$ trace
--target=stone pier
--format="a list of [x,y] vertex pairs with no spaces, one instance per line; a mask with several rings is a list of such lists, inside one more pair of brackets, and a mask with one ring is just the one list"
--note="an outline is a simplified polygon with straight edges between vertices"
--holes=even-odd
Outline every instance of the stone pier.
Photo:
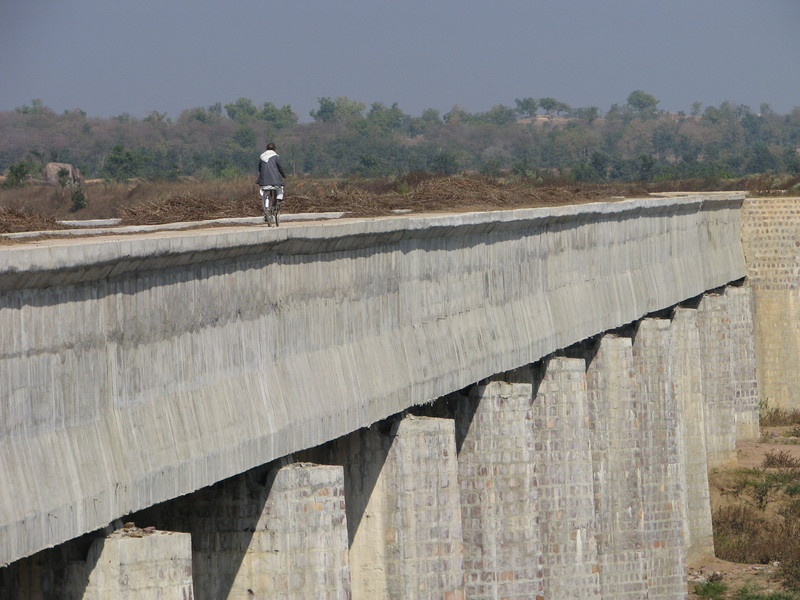
[[356,432],[329,444],[300,455],[317,461],[343,465],[344,470],[353,599],[435,597],[457,600],[464,598],[463,540],[454,426],[452,419],[407,416],[396,418]]
[[589,600],[602,598],[600,586],[600,563],[597,544],[598,525],[595,512],[590,423],[584,360],[558,356],[547,361],[545,374],[539,386],[532,407],[533,431],[533,459],[535,463],[542,556],[543,597],[554,600],[566,600],[570,598]]
[[191,533],[196,600],[241,599],[264,597],[283,599],[317,597],[344,599],[351,597],[343,473],[341,467],[281,461],[264,468],[256,469],[185,497],[151,508],[133,516],[137,521],[167,523],[174,529]]
[[713,555],[714,550],[708,478],[708,461],[706,447],[705,405],[703,395],[703,373],[700,335],[697,323],[697,310],[692,308],[676,308],[672,316],[670,349],[671,379],[682,424],[679,447],[679,456],[686,473],[686,484],[682,490],[682,503],[687,509],[684,524],[684,542],[686,549],[687,562],[704,556]]
[[648,583],[648,597],[663,600],[682,600],[686,594],[686,552],[683,532],[687,517],[686,470],[681,455],[683,444],[683,416],[677,404],[671,377],[670,350],[671,322],[662,318],[649,318],[641,321],[635,331],[632,345],[635,375],[640,408],[639,421],[642,434],[642,503],[645,519],[646,579]]
[[499,598],[536,598],[543,594],[538,510],[539,492],[536,483],[536,464],[534,460],[532,409],[532,383],[511,383],[504,381],[492,381],[482,385],[473,386],[469,395],[460,399],[455,408],[456,427],[460,444],[458,459],[464,541],[466,596],[472,599]]
[[64,545],[60,548],[45,551],[0,571],[0,598],[27,600],[99,600],[114,599],[160,600],[166,598],[193,600],[193,561],[190,534],[137,527],[131,524],[106,535],[90,540],[81,540]]
[[643,433],[641,427],[641,409],[634,377],[632,346],[631,338],[605,334],[592,350],[592,355],[588,357],[587,372],[589,407],[589,428],[594,476],[595,517],[598,524],[597,538],[600,567],[601,597],[622,600],[639,600],[647,596],[644,540],[645,536],[645,517],[643,503]]

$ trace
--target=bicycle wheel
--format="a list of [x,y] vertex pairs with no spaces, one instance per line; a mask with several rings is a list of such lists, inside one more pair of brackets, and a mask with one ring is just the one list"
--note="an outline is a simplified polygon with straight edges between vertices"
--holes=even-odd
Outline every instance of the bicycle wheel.
[[274,200],[273,211],[273,215],[276,228],[277,227],[279,226],[279,218],[280,206],[280,202],[276,199]]

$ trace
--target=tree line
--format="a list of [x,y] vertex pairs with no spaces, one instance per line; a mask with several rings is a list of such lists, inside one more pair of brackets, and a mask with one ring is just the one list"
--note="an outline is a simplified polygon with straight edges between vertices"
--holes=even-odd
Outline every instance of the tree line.
[[241,98],[233,102],[186,109],[174,120],[154,110],[142,119],[125,114],[109,118],[92,118],[79,108],[58,114],[38,99],[9,111],[0,111],[0,171],[7,173],[7,184],[20,183],[47,161],[72,162],[88,178],[119,180],[135,177],[173,179],[183,176],[214,178],[254,174],[258,155],[269,140],[276,143],[288,169],[296,175],[370,177],[402,174],[417,170],[449,174],[469,169],[492,175],[507,173],[533,178],[557,171],[578,181],[644,180],[707,177],[738,177],[752,173],[781,172],[800,174],[800,106],[783,115],[762,104],[757,112],[746,106],[723,101],[718,107],[693,104],[689,112],[668,113],[658,108],[659,99],[638,89],[622,104],[614,104],[605,111],[593,106],[576,108],[551,97],[515,99],[513,106],[499,104],[484,112],[471,113],[457,105],[444,114],[429,108],[416,117],[405,113],[397,104],[365,103],[345,97],[322,97],[310,113],[311,121],[302,123],[291,107]]

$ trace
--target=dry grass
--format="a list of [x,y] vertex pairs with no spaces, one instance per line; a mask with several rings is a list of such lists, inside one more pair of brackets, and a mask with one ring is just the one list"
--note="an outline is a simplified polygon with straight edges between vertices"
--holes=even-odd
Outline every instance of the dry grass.
[[710,474],[710,484],[721,491],[724,498],[713,512],[713,522],[715,553],[718,558],[739,563],[779,563],[776,574],[787,589],[800,590],[800,497],[800,461],[788,452],[773,450],[765,453],[760,468],[739,468],[731,470],[715,471]]
[[[284,207],[287,212],[302,213],[336,211],[355,216],[385,216],[399,209],[417,212],[460,212],[563,205],[609,200],[615,197],[645,195],[644,189],[629,185],[535,185],[478,176],[435,176],[425,173],[411,173],[402,177],[347,181],[328,179],[297,178],[288,182]],[[0,189],[0,206],[53,220],[121,217],[126,224],[150,224],[179,221],[192,221],[231,217],[258,216],[262,210],[253,178],[240,177],[226,180],[165,182],[132,181],[125,183],[90,182],[85,187],[87,208],[74,211],[65,191],[55,187],[34,185],[12,190]],[[39,229],[40,221],[32,218],[28,229]]]

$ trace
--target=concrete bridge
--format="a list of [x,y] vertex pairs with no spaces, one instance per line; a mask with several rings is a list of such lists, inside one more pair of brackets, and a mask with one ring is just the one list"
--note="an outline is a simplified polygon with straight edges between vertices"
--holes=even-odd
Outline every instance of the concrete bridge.
[[[745,201],[738,193],[488,213],[350,221],[274,229],[236,228],[11,245],[0,248],[0,565],[0,597],[102,597],[291,598],[683,598],[686,560],[713,551],[706,472],[709,467],[735,460],[735,440],[758,435],[759,384],[778,403],[791,404],[791,383],[768,328],[797,291],[797,251],[777,227],[793,204]],[[758,305],[763,294],[772,312],[760,321]],[[746,247],[755,257],[747,282]]]

